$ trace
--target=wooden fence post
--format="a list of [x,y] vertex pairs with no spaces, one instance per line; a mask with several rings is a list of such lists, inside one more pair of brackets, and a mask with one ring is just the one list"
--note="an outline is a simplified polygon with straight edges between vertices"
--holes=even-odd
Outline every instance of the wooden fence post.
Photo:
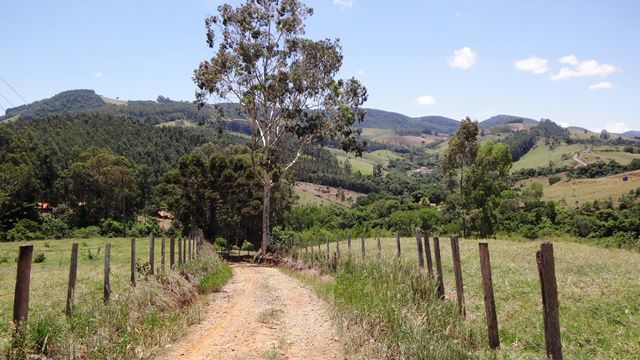
[[429,277],[433,279],[434,276],[433,271],[432,257],[430,243],[429,236],[429,232],[425,230],[424,233],[424,251],[426,259],[427,269]]
[[457,235],[450,238],[451,244],[453,263],[456,287],[456,295],[459,313],[462,317],[466,317],[466,313],[463,282],[461,263],[459,247],[459,241]]
[[421,235],[421,231],[418,227],[415,230],[415,235],[417,244],[418,260],[418,261],[420,268],[424,268],[424,262],[422,244]]
[[178,263],[179,265],[183,264],[182,249],[182,237],[178,237]]
[[155,270],[155,239],[152,235],[150,238],[149,256],[150,274],[153,275]]
[[193,260],[193,238],[192,236],[188,238],[188,248],[189,260]]
[[400,236],[399,232],[396,236],[396,240],[397,254],[397,258],[400,259],[401,255],[401,247],[400,240]]
[[500,345],[497,317],[495,306],[490,260],[489,249],[487,243],[479,243],[479,249],[481,273],[483,291],[488,335],[489,347],[496,350]]
[[171,236],[170,241],[170,268],[173,268],[175,263],[175,236]]
[[103,293],[104,297],[104,301],[105,303],[109,301],[111,292],[110,283],[110,257],[111,243],[107,243],[105,246],[105,250],[104,279],[104,289]]
[[440,299],[445,299],[444,292],[445,292],[444,288],[442,268],[439,239],[438,237],[434,237],[433,240],[434,251],[435,265],[437,273],[437,293]]
[[71,316],[73,311],[74,303],[75,288],[77,276],[77,263],[78,247],[78,243],[73,243],[72,248],[70,262],[70,268],[68,282],[68,289],[67,294],[66,309],[65,313],[67,317]]
[[329,263],[330,257],[330,244],[328,236],[325,236],[326,242],[326,258]]
[[17,329],[22,322],[26,322],[28,317],[29,301],[30,275],[33,251],[33,245],[22,245],[19,249],[19,255],[18,260],[16,281],[14,297],[13,316],[13,321]]
[[131,241],[131,253],[130,272],[131,270],[130,278],[132,286],[136,287],[136,238],[132,236]]
[[536,256],[541,288],[543,311],[545,342],[547,357],[554,360],[562,360],[562,349],[558,306],[559,308],[558,296],[553,249],[553,244],[548,242],[540,244],[540,250],[537,251]]
[[337,256],[339,259],[341,255],[339,243],[340,243],[339,237],[340,236],[336,235],[336,248]]
[[365,239],[364,235],[361,235],[361,246],[362,258],[364,259],[366,255],[365,243]]
[[182,252],[182,263],[184,264],[188,260],[187,257],[187,240],[185,237],[182,242],[183,247]]
[[165,237],[163,236],[161,240],[161,268],[163,272],[165,268]]
[[351,252],[351,235],[349,234],[347,234],[347,239],[348,253],[350,256]]
[[381,248],[381,243],[380,236],[378,233],[376,236],[377,248],[378,254],[378,258],[380,258],[382,257]]
[[315,255],[314,251],[314,247],[315,246],[311,245],[311,266],[313,267]]

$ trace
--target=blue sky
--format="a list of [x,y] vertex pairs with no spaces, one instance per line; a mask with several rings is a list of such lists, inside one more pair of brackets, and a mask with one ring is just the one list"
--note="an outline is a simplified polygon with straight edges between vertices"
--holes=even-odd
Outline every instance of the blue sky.
[[[640,130],[640,62],[640,23],[636,18],[640,11],[640,1],[527,1],[511,0],[417,1],[318,0],[305,2],[316,10],[307,23],[307,35],[312,38],[341,38],[344,56],[342,77],[356,76],[367,86],[370,96],[366,106],[417,116],[442,115],[458,119],[468,116],[480,120],[496,114],[511,114],[536,118],[549,118],[561,124],[582,126],[594,130],[607,129],[614,132],[631,129]],[[191,80],[192,71],[200,61],[212,55],[204,40],[204,17],[215,13],[219,1],[69,1],[4,0],[1,5],[0,75],[29,101],[49,97],[63,90],[82,88],[95,89],[99,94],[124,99],[154,99],[160,94],[175,99],[192,100],[195,88]],[[0,93],[16,106],[23,101],[1,81]],[[12,105],[0,96],[0,111]]]

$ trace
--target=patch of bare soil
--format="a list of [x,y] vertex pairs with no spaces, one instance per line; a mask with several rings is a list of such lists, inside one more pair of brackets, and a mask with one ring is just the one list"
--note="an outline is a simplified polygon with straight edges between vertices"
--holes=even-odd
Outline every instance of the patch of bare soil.
[[338,340],[336,328],[332,322],[326,304],[316,296],[312,289],[285,275],[276,268],[245,264],[233,265],[234,276],[221,292],[212,295],[202,323],[193,327],[186,338],[168,348],[162,359],[318,359],[318,360],[343,358],[343,346]]

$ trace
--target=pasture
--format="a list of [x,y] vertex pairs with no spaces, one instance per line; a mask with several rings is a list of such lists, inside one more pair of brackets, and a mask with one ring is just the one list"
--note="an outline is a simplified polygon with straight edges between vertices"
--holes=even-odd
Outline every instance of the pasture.
[[[640,300],[638,293],[640,286],[640,254],[622,250],[608,249],[570,242],[554,242],[554,248],[560,307],[560,322],[564,356],[569,359],[633,359],[640,351]],[[542,359],[544,355],[543,320],[539,280],[535,257],[540,242],[519,242],[504,240],[489,240],[493,281],[501,344],[501,348],[496,352],[482,350],[472,357],[495,358]],[[462,240],[460,246],[467,314],[466,324],[471,332],[482,335],[486,350],[486,329],[477,240]],[[440,239],[446,299],[455,303],[455,288],[450,243],[448,239]],[[402,238],[402,260],[417,264],[416,238]],[[396,254],[395,238],[385,238],[381,240],[383,257],[392,259]],[[377,253],[375,239],[366,239],[367,261],[376,261]],[[352,257],[360,259],[360,239],[352,239]],[[343,258],[347,253],[347,245],[344,240],[340,245]],[[321,248],[324,254],[325,248],[324,243]],[[330,246],[335,251],[335,243]]]

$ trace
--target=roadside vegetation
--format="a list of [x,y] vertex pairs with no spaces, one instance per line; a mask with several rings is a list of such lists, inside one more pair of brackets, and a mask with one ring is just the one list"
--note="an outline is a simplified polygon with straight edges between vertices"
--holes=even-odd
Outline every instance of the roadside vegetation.
[[[346,241],[340,243],[342,260],[334,269],[324,261],[324,246],[319,255],[316,250],[314,263],[319,272],[285,270],[291,275],[310,285],[331,304],[348,344],[353,344],[349,349],[358,358],[473,359],[477,358],[496,359],[504,358],[537,359],[544,357],[543,322],[539,284],[535,255],[539,242],[504,240],[488,240],[489,244],[501,345],[499,351],[488,350],[477,240],[463,240],[460,244],[467,314],[466,320],[460,320],[456,307],[453,269],[448,238],[440,240],[446,301],[438,301],[434,295],[434,285],[424,271],[417,271],[417,252],[415,238],[401,238],[402,262],[395,261],[396,249],[395,237],[382,238],[382,260],[378,260],[375,239],[366,239],[367,261],[361,261],[359,239],[352,242],[352,255],[349,261]],[[566,358],[577,359],[609,358],[632,359],[640,349],[637,340],[640,336],[640,302],[635,295],[635,280],[640,274],[640,254],[623,250],[607,249],[555,239],[554,247],[560,304],[560,320],[564,354]],[[304,255],[304,248],[297,248],[293,255],[310,264],[311,254]],[[336,251],[333,243],[330,251]]]
[[[231,270],[227,264],[221,261],[209,246],[205,246],[197,258],[173,269],[168,268],[168,256],[165,270],[160,270],[160,247],[156,245],[156,275],[149,275],[148,268],[149,247],[142,241],[138,241],[138,278],[136,287],[132,287],[129,281],[130,257],[130,240],[119,238],[93,238],[30,242],[34,247],[34,255],[41,254],[42,259],[32,264],[29,318],[26,330],[20,336],[12,337],[11,309],[18,243],[0,243],[0,257],[9,259],[0,264],[0,292],[2,296],[0,316],[0,345],[2,357],[19,359],[34,356],[43,356],[47,358],[150,358],[164,345],[175,340],[191,325],[200,321],[203,299],[197,295],[218,290],[231,278]],[[73,242],[79,242],[78,271],[74,310],[71,317],[65,318],[66,285],[68,277],[70,248]],[[104,245],[107,241],[111,243],[111,300],[105,304],[102,297]]]

